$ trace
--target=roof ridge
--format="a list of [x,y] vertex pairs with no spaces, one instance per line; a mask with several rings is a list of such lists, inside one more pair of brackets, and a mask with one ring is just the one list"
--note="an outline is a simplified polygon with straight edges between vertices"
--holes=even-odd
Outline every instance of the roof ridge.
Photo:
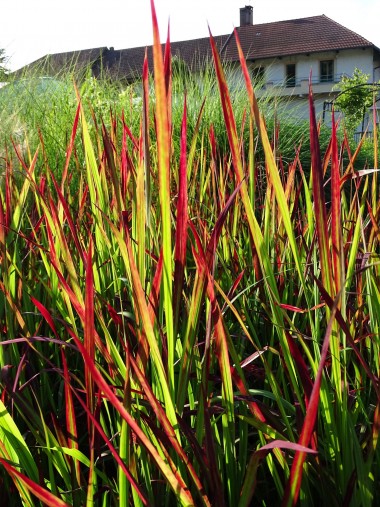
[[[275,24],[286,23],[301,20],[307,20],[325,17],[328,19],[331,19],[326,16],[327,15],[321,14],[320,15],[308,16],[303,16],[295,18],[273,21],[268,21],[260,23],[255,23],[251,25],[244,25],[243,28],[245,27],[254,26],[271,25]],[[235,28],[241,28],[243,27],[239,26]]]

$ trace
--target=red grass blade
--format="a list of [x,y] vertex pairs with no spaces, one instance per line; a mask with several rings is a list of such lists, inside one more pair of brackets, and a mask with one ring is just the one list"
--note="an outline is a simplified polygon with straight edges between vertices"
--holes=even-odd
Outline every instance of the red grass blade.
[[122,197],[120,182],[118,171],[115,162],[114,153],[115,149],[112,141],[103,122],[102,127],[102,136],[103,140],[104,150],[110,171],[111,178],[113,187],[114,198],[116,202],[117,208],[117,214],[120,215],[124,208]]
[[206,257],[207,265],[212,273],[212,267],[218,241],[222,232],[222,229],[228,214],[235,200],[236,196],[241,189],[244,181],[241,181],[234,190],[231,194],[228,200],[223,209],[219,215],[213,230],[209,241],[207,246]]
[[170,33],[170,24],[168,24],[167,38],[166,40],[164,56],[164,67],[165,81],[167,101],[168,119],[168,126],[169,132],[171,135],[172,127],[172,69],[171,56]]
[[72,130],[69,144],[66,151],[66,159],[65,164],[62,175],[61,184],[61,191],[63,195],[65,183],[67,178],[68,169],[71,158],[72,153],[74,146],[75,139],[79,121],[80,115],[81,105],[79,101],[77,108]]
[[57,331],[52,317],[50,313],[42,303],[41,303],[32,296],[30,296],[30,298],[32,302],[44,318],[52,330],[56,338],[58,338],[57,333]]
[[70,507],[69,505],[38,484],[33,481],[19,471],[2,458],[0,458],[0,464],[3,465],[6,470],[12,478],[12,479],[16,479],[24,485],[26,489],[34,495],[40,500],[48,507]]
[[6,215],[6,209],[4,209],[1,194],[0,195],[0,244],[5,245],[5,239],[7,234]]
[[[10,225],[12,213],[12,174],[10,162],[6,163],[5,176],[5,202],[4,215],[5,215],[3,224],[7,230]],[[8,150],[6,148],[6,160],[9,160]]]
[[[95,350],[94,319],[94,287],[92,263],[93,248],[91,239],[90,241],[86,262],[87,265],[86,270],[86,287],[84,313],[84,346],[88,354],[91,361],[95,362]],[[90,369],[87,368],[87,364],[85,362],[85,378],[86,386],[87,404],[92,414],[94,411],[94,385]],[[89,428],[89,433],[91,433],[91,428]]]
[[179,186],[177,206],[177,219],[176,226],[175,249],[174,260],[175,258],[174,285],[173,290],[174,324],[175,336],[178,326],[178,322],[181,300],[183,284],[183,280],[186,261],[187,228],[188,216],[188,205],[187,182],[187,155],[186,151],[187,141],[187,116],[186,95],[184,101],[184,109],[181,132],[180,160],[179,175]]
[[343,266],[341,230],[341,204],[340,200],[341,190],[340,180],[339,161],[337,141],[337,129],[333,110],[332,119],[331,150],[331,197],[332,201],[331,208],[332,258],[332,262],[334,270],[334,274],[335,294],[338,294],[344,285],[343,275],[344,271]]
[[310,128],[310,138],[312,166],[313,189],[314,204],[316,220],[316,226],[322,276],[322,281],[329,294],[333,296],[332,290],[333,286],[331,271],[331,259],[329,247],[327,224],[327,218],[326,203],[323,185],[323,173],[320,152],[319,138],[314,106],[312,89],[310,83],[309,92]]
[[149,230],[151,221],[150,217],[151,213],[150,209],[151,205],[151,186],[150,163],[150,144],[149,127],[150,123],[149,114],[149,95],[150,93],[149,88],[148,61],[147,52],[146,50],[144,59],[142,80],[143,84],[143,119],[142,123],[143,143],[144,156],[145,176],[146,213],[147,230]]
[[211,46],[212,50],[219,88],[220,89],[221,103],[229,142],[231,149],[231,153],[234,169],[238,179],[239,184],[244,178],[244,174],[242,164],[240,157],[239,140],[238,140],[236,123],[232,105],[229,94],[227,83],[223,74],[222,66],[214,40],[209,29]]
[[374,419],[372,433],[372,443],[371,445],[373,450],[376,451],[377,449],[379,437],[380,429],[380,404],[378,403],[375,410],[374,415]]
[[[309,404],[306,413],[298,445],[305,446],[309,445],[314,428],[318,410],[321,383],[322,379],[322,375],[326,360],[330,342],[330,337],[332,332],[339,296],[337,296],[333,307],[323,343],[318,370],[310,397]],[[297,451],[292,466],[290,476],[283,499],[282,505],[287,507],[296,505],[298,498],[301,486],[303,467],[304,462],[306,458],[306,451]]]
[[[61,354],[63,366],[63,373],[65,381],[64,385],[65,397],[65,411],[67,432],[68,436],[67,437],[68,447],[74,449],[79,449],[77,427],[76,423],[76,419],[73,400],[70,384],[71,386],[70,377],[64,350],[62,347]],[[75,460],[74,463],[76,480],[79,487],[81,482],[80,477],[80,464],[79,460]]]

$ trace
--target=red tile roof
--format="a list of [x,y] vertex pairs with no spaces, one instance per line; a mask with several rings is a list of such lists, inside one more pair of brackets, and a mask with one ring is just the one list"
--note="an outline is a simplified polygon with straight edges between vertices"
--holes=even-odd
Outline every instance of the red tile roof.
[[[380,49],[363,37],[348,29],[324,15],[269,23],[241,26],[236,29],[242,46],[243,52],[247,59],[271,59],[300,54],[360,48],[373,48],[379,56]],[[76,62],[78,66],[76,70],[82,70],[86,65],[90,65],[95,76],[99,75],[100,70],[106,71],[110,77],[133,80],[141,76],[146,47],[139,47],[119,50],[100,48],[49,55],[16,72],[22,74],[23,70],[32,70],[40,68],[47,75],[53,75]],[[192,70],[196,70],[207,60],[211,58],[211,51],[209,37],[171,43],[172,56],[176,55],[186,62]],[[224,61],[238,61],[238,56],[235,38],[233,33],[214,37],[218,49]],[[148,60],[150,71],[153,69],[151,47],[148,47]]]
[[[237,31],[244,54],[249,59],[262,59],[336,50],[371,47],[378,49],[373,44],[363,37],[348,29],[324,15],[311,17],[238,27]],[[226,59],[234,61],[238,59],[235,37],[232,37],[224,50],[223,54]]]
[[[113,77],[121,77],[125,79],[132,79],[141,76],[146,47],[138,47],[129,49],[115,50],[107,53],[105,60],[107,63],[106,71]],[[172,56],[178,56],[188,65],[191,70],[198,70],[202,64],[204,64],[206,60],[211,59],[211,54],[210,39],[207,37],[198,39],[176,42],[171,42],[171,52]],[[230,35],[223,35],[215,37],[216,45],[220,51],[229,36]],[[152,47],[148,46],[148,64],[151,72],[153,68]],[[165,45],[162,45],[163,50]]]

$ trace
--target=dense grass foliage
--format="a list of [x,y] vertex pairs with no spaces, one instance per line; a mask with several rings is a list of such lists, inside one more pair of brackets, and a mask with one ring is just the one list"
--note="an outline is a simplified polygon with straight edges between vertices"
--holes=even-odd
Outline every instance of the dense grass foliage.
[[149,77],[146,63],[140,90],[112,88],[107,95],[97,82],[89,80],[76,90],[70,82],[57,84],[62,101],[43,112],[29,103],[27,114],[12,107],[22,135],[20,142],[6,138],[1,156],[0,215],[0,411],[0,504],[12,506],[53,506],[200,505],[209,506],[290,505],[367,506],[379,504],[379,328],[380,324],[379,197],[376,142],[373,146],[375,169],[357,166],[360,147],[353,153],[334,127],[322,153],[310,94],[309,164],[304,165],[299,150],[302,139],[291,139],[293,155],[284,157],[275,135],[282,131],[280,119],[269,129],[270,99],[258,104],[242,57],[239,84],[229,85],[214,47],[214,74],[199,85],[172,80],[169,41],[162,57],[154,9],[154,83]]

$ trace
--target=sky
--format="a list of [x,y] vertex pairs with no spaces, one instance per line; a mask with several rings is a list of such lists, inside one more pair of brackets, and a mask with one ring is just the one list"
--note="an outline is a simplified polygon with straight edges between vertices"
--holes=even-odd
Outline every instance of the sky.
[[[150,45],[152,40],[150,0],[0,0],[1,17],[0,44],[8,58],[8,68],[13,71],[47,54],[107,46],[119,49]],[[319,0],[315,2],[302,0],[155,0],[161,38],[164,43],[170,18],[170,32],[172,41],[185,40],[208,36],[208,24],[213,35],[220,35],[230,33],[240,20],[239,8],[252,4],[254,24],[323,14],[361,35],[380,48],[380,5],[379,0]]]

